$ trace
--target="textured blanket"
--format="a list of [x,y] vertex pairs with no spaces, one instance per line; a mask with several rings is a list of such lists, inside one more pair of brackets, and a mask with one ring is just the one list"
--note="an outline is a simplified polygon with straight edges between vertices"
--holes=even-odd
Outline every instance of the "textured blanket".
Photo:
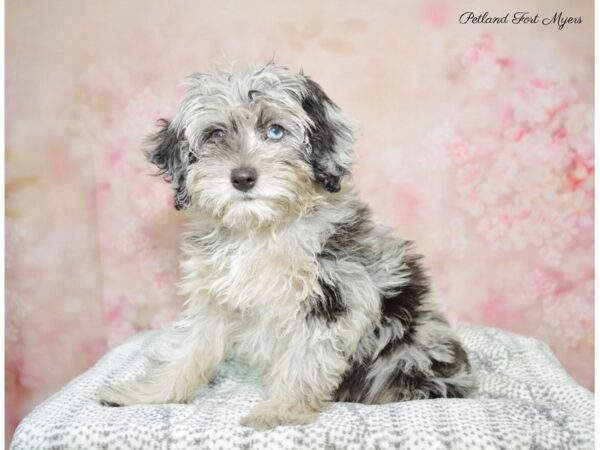
[[477,398],[422,400],[375,406],[345,403],[334,403],[315,423],[305,426],[281,427],[265,432],[242,427],[237,422],[260,400],[263,390],[260,377],[238,361],[230,360],[222,364],[213,380],[200,390],[191,404],[145,405],[116,408],[100,406],[93,395],[101,384],[128,379],[143,368],[143,351],[158,337],[156,332],[142,333],[110,352],[90,370],[66,386],[27,416],[18,427],[11,445],[11,449],[248,449],[252,448],[301,449],[382,449],[401,448],[446,449],[495,448],[518,449],[548,449],[593,448],[594,414],[593,394],[575,383],[544,344],[536,340],[489,328],[459,326],[458,331],[477,371],[481,386]]

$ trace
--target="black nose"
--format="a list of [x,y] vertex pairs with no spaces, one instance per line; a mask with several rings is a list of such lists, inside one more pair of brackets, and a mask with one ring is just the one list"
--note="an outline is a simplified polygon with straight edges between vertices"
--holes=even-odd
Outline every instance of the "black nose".
[[236,189],[245,192],[249,191],[255,185],[257,178],[257,171],[253,168],[241,168],[232,170],[231,175],[231,182]]

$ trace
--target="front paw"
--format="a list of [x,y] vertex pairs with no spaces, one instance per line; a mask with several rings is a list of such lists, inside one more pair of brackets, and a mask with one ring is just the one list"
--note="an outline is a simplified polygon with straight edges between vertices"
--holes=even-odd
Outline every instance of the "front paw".
[[135,402],[127,392],[131,392],[131,388],[126,385],[129,383],[120,383],[118,384],[106,385],[99,388],[96,393],[96,397],[101,405],[113,407],[124,406],[135,404]]
[[128,381],[104,386],[99,388],[96,394],[98,401],[105,406],[128,406],[138,404],[163,403],[165,399],[160,398],[160,394],[155,387],[138,379]]
[[255,407],[250,413],[240,421],[241,426],[250,427],[259,430],[268,430],[280,426],[306,425],[314,421],[318,416],[320,410],[312,406],[299,404],[291,405],[287,405],[275,404],[271,402],[264,402]]

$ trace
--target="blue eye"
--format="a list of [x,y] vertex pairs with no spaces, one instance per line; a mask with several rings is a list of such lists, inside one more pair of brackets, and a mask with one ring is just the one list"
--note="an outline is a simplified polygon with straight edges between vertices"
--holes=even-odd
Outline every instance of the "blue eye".
[[268,127],[267,132],[267,137],[272,140],[279,140],[283,137],[285,129],[279,125],[275,124],[273,124]]
[[217,130],[212,131],[210,135],[210,139],[222,139],[225,135],[225,131],[220,129],[215,129]]

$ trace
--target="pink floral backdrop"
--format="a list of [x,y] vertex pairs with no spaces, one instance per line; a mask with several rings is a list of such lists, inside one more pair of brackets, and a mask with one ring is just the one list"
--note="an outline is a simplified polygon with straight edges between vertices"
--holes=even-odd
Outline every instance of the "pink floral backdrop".
[[356,185],[380,218],[417,242],[443,296],[444,308],[454,321],[494,326],[543,339],[580,383],[593,390],[594,282],[593,1],[489,1],[484,4],[492,16],[526,10],[550,17],[556,12],[582,17],[582,23],[558,26],[458,24],[458,16],[465,11],[485,12],[476,1],[362,1],[244,2],[231,0],[88,2],[72,0],[27,2],[8,0],[6,19],[6,400],[7,440],[23,415],[65,383],[91,366],[102,354],[136,332],[158,326],[174,318],[183,300],[174,294],[181,223],[166,184],[150,176],[153,170],[143,159],[139,144],[158,118],[172,114],[182,92],[181,79],[191,72],[205,70],[215,63],[261,63],[272,59],[304,71],[322,84],[332,98],[363,125],[357,143]]

